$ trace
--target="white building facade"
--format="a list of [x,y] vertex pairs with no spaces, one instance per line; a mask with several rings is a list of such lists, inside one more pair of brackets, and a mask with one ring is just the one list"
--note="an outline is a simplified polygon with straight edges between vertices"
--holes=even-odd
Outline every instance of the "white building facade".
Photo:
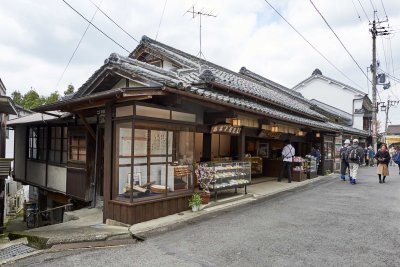
[[352,115],[351,127],[371,132],[371,128],[372,112],[373,106],[371,101],[366,93],[355,88],[323,75],[320,70],[316,69],[311,76],[301,82],[292,88],[294,90],[302,94],[306,98],[311,100],[315,99],[316,100],[341,110]]

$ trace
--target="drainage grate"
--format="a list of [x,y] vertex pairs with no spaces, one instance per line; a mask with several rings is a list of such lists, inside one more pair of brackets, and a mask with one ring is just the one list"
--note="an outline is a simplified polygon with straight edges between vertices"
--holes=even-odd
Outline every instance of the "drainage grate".
[[19,255],[35,251],[36,249],[30,247],[24,244],[17,244],[0,250],[0,260],[8,259]]

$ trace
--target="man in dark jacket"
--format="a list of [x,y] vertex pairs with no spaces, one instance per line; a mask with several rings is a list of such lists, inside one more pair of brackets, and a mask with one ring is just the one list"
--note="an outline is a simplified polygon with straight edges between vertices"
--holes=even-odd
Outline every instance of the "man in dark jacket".
[[358,169],[360,165],[364,164],[364,152],[363,148],[358,145],[359,142],[358,139],[354,139],[353,142],[352,146],[349,146],[346,151],[346,160],[349,164],[350,172],[350,183],[352,184],[356,184],[356,182],[358,174]]
[[[350,140],[348,139],[346,139],[343,146],[342,146],[340,150],[341,168],[341,175],[340,177],[342,181],[345,181],[346,179],[346,174],[348,168],[349,170],[349,164],[346,160],[346,154],[347,148],[348,148],[350,144]],[[350,180],[350,177],[349,178]]]

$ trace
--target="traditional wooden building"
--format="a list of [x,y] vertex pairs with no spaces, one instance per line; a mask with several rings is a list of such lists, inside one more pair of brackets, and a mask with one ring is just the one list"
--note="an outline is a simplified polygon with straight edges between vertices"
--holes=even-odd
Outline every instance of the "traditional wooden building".
[[253,163],[259,176],[275,177],[280,167],[280,150],[285,139],[291,138],[298,155],[305,156],[314,142],[327,143],[327,153],[334,153],[333,140],[337,134],[346,133],[359,137],[366,136],[366,132],[330,122],[325,116],[312,109],[308,101],[295,97],[296,93],[261,81],[243,73],[237,73],[193,56],[144,36],[138,46],[128,57],[112,54],[104,63],[73,96],[53,104],[36,108],[35,118],[15,120],[12,124],[15,129],[16,141],[16,180],[40,187],[48,199],[61,202],[71,198],[82,204],[90,204],[101,198],[104,202],[104,220],[109,218],[126,223],[132,224],[179,212],[187,209],[188,200],[195,188],[194,168],[198,162],[250,160],[255,159]]

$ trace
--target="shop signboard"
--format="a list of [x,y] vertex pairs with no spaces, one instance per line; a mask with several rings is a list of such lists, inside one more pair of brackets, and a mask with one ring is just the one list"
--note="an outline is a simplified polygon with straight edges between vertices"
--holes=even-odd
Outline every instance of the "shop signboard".
[[213,125],[211,128],[211,133],[216,134],[223,134],[238,135],[241,133],[241,129],[243,129],[239,126],[235,126],[228,124],[219,124],[217,125]]
[[278,132],[274,132],[266,130],[262,129],[264,130],[261,130],[258,136],[258,137],[272,139],[279,139],[282,134],[283,133]]

